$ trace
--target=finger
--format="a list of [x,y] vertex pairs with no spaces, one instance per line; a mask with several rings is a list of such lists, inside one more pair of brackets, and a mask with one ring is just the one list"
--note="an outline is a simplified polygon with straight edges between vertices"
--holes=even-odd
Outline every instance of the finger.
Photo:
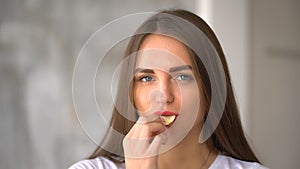
[[151,117],[151,122],[147,122],[145,121],[150,121],[148,117],[150,116],[144,117],[146,116],[141,116],[138,120],[138,122],[133,126],[129,132],[126,137],[135,138],[147,138],[152,137],[161,133],[166,130],[166,128],[162,123],[158,116],[155,117],[155,119]]
[[161,145],[164,145],[167,139],[167,137],[163,134],[155,136],[152,142],[149,146],[146,153],[147,155],[147,157],[151,157],[159,155],[159,152]]
[[166,127],[159,121],[160,122],[157,121],[153,122],[147,123],[143,125],[142,124],[139,132],[139,138],[149,138],[153,137],[162,133],[166,130]]
[[126,156],[129,156],[133,158],[139,158],[144,157],[150,145],[153,141],[154,137],[162,133],[166,130],[166,127],[159,121],[154,121],[156,122],[152,122],[144,124],[135,124],[130,131],[123,141],[123,146],[125,151]]
[[139,124],[137,124],[133,125],[133,126],[129,131],[126,136],[128,138],[133,138],[135,133],[137,132],[138,125],[137,127],[137,125]]
[[158,115],[152,114],[150,115],[148,115],[140,116],[136,123],[141,124],[150,123],[148,122],[158,121],[156,120],[160,117]]

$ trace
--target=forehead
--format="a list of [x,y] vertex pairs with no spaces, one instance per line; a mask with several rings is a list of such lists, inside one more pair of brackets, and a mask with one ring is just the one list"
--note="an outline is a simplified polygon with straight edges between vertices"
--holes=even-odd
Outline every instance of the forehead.
[[142,67],[140,68],[149,67],[164,69],[168,69],[171,67],[185,65],[191,65],[192,67],[192,62],[190,58],[189,54],[185,46],[179,41],[173,38],[167,36],[161,35],[148,35],[145,39],[141,45],[138,55],[136,65],[136,67]]

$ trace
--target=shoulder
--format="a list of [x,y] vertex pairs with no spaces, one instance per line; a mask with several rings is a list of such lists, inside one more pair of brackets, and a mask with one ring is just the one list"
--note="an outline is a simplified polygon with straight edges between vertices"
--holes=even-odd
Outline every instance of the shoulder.
[[226,169],[269,169],[256,162],[249,162],[240,160],[227,156],[222,155],[218,155],[214,162],[213,163],[210,167],[209,169],[217,169],[221,168]]
[[84,160],[77,162],[68,168],[69,169],[125,169],[125,164],[123,163],[118,164],[104,157],[97,157],[99,158]]

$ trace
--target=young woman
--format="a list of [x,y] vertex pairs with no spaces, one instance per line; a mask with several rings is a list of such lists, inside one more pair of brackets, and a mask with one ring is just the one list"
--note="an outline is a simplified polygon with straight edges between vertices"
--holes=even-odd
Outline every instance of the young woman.
[[[102,168],[151,169],[185,168],[196,169],[216,169],[220,168],[225,169],[233,168],[237,169],[248,168],[264,168],[251,149],[243,133],[238,110],[232,88],[228,68],[223,51],[215,35],[209,26],[199,16],[184,10],[165,10],[156,14],[143,23],[129,42],[122,67],[118,92],[111,121],[111,126],[104,139],[88,160],[79,161],[69,168],[74,169]],[[116,132],[125,137],[119,137]]]

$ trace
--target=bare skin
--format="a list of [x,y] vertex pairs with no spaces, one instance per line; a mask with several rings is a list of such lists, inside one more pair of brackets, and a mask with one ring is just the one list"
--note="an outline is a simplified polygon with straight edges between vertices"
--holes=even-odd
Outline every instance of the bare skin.
[[[218,154],[214,151],[209,149],[206,143],[200,144],[198,141],[203,121],[204,109],[199,98],[200,94],[193,94],[199,90],[196,78],[193,71],[195,70],[189,55],[183,44],[172,38],[160,35],[148,35],[140,47],[141,52],[154,49],[167,52],[175,56],[181,60],[181,63],[169,56],[164,58],[158,62],[154,59],[147,56],[139,56],[136,63],[137,72],[135,76],[133,88],[134,103],[139,113],[140,118],[127,135],[123,142],[125,153],[125,163],[127,169],[137,169],[141,168],[156,169],[169,169],[184,168],[191,169],[208,168],[213,162]],[[184,129],[187,123],[191,123],[192,125],[189,131],[179,143],[166,152],[160,153],[160,150],[163,144],[168,144],[172,143],[172,136],[181,132],[180,128]],[[158,110],[174,112],[179,114],[178,119],[174,125],[170,127],[165,126],[158,116],[154,112]],[[200,105],[194,119],[189,108],[195,105]],[[190,122],[180,122],[180,117],[186,117],[194,120]],[[156,98],[155,93],[157,90],[159,93],[159,99]],[[174,134],[163,134],[167,131]],[[156,63],[159,66],[155,67]]]

